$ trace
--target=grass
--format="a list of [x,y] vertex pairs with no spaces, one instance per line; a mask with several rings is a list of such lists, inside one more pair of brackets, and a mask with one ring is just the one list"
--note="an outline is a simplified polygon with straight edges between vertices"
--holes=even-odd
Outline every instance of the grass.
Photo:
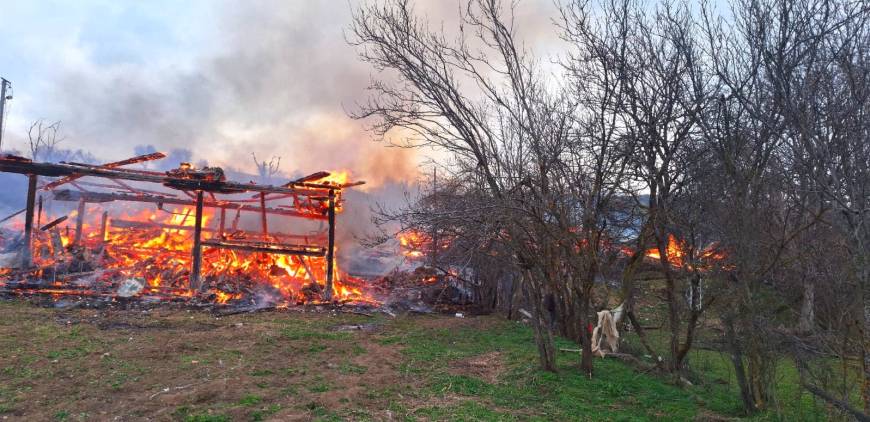
[[[557,358],[558,373],[540,372],[531,330],[521,323],[506,321],[495,316],[459,319],[445,316],[368,317],[323,313],[275,312],[215,318],[206,313],[168,310],[145,316],[156,328],[100,329],[100,323],[132,321],[143,324],[141,312],[46,309],[15,301],[0,304],[0,418],[28,420],[152,419],[184,421],[339,420],[459,420],[482,421],[687,420],[710,417],[740,418],[738,396],[729,361],[721,353],[697,349],[688,358],[695,375],[692,387],[678,387],[667,379],[642,373],[614,358],[595,359],[595,375],[592,380],[580,375],[577,353],[560,353]],[[784,362],[778,372],[777,403],[780,413],[771,412],[753,417],[758,420],[826,420],[825,408],[797,388],[795,370]],[[376,324],[375,330],[341,332],[332,327],[358,323]],[[557,347],[576,348],[565,340],[557,340]],[[634,338],[627,334],[627,347],[633,347]]]
[[[449,407],[426,406],[416,411],[414,415],[440,419],[500,420],[521,418],[551,420],[627,420],[664,419],[683,420],[690,419],[697,413],[698,405],[690,396],[680,389],[652,376],[640,374],[618,361],[605,359],[596,362],[596,377],[587,380],[577,369],[579,362],[575,354],[560,354],[556,362],[561,372],[555,374],[538,370],[532,334],[527,327],[511,322],[497,322],[493,328],[484,331],[468,328],[457,331],[446,329],[422,330],[404,327],[402,337],[397,341],[408,346],[404,352],[411,360],[404,369],[430,380],[425,393],[434,398],[453,398]],[[493,384],[474,376],[453,373],[448,369],[451,362],[493,351],[499,351],[504,362],[504,371]],[[571,347],[567,342],[560,341],[559,347]]]

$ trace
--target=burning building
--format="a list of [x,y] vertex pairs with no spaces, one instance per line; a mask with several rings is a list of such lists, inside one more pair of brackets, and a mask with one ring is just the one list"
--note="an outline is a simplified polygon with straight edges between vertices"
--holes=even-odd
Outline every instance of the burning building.
[[[154,153],[102,165],[74,163],[42,163],[11,155],[0,156],[0,171],[25,175],[28,186],[26,208],[3,220],[14,227],[0,232],[0,289],[5,294],[124,298],[256,305],[267,301],[269,305],[365,300],[361,280],[342,274],[336,266],[335,215],[341,212],[343,190],[364,182],[348,183],[346,173],[320,172],[277,186],[227,181],[221,168],[195,168],[187,163],[167,172],[132,169],[128,166],[165,158],[165,154]],[[78,204],[73,211],[51,215],[43,201]],[[284,232],[270,226],[279,218],[296,231]],[[240,220],[256,221],[254,229],[240,225]]]

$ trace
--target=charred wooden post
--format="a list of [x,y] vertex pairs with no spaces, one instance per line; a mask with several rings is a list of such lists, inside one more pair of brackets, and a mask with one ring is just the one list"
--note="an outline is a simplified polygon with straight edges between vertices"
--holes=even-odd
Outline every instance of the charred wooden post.
[[334,266],[335,231],[335,191],[330,189],[328,199],[328,246],[326,260],[327,258],[326,280],[324,296],[325,300],[330,301],[332,298],[332,293]]
[[79,245],[81,242],[83,228],[83,224],[85,211],[85,200],[80,200],[78,204],[75,232],[73,243],[75,245]]
[[41,219],[43,211],[43,196],[41,195],[38,197],[37,222],[36,226],[39,227],[41,224]]
[[263,237],[264,240],[268,239],[268,226],[266,209],[265,202],[266,204],[265,196],[266,196],[265,192],[260,192],[261,217]]
[[105,243],[107,239],[108,219],[108,212],[104,211],[102,215],[101,222],[101,226],[100,231],[101,235],[100,240],[101,243]]
[[226,207],[221,207],[220,210],[220,215],[219,226],[218,237],[221,238],[224,236],[225,229],[226,213]]
[[196,196],[196,203],[193,246],[192,257],[192,267],[190,277],[190,289],[195,292],[200,288],[201,276],[202,248],[201,231],[202,233],[203,195],[203,191],[198,189]]
[[0,223],[2,223],[11,219],[15,217],[20,214],[24,213],[26,210],[26,208],[24,208],[7,216],[2,219],[0,219]]
[[34,217],[35,200],[38,176],[29,173],[28,178],[28,189],[26,202],[25,215],[24,242],[24,246],[22,260],[22,266],[28,268],[32,266],[32,240]]
[[40,231],[46,231],[50,230],[68,219],[68,216],[62,216],[52,221],[41,227],[40,226]]

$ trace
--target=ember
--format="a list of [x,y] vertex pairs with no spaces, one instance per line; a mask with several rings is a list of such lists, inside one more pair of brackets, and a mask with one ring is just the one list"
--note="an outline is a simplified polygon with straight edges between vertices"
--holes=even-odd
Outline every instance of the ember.
[[[99,166],[71,163],[38,163],[12,156],[0,157],[0,171],[28,174],[29,188],[23,226],[19,220],[10,220],[0,239],[0,285],[5,293],[91,296],[208,302],[244,306],[274,306],[302,303],[368,301],[363,280],[344,275],[336,268],[335,219],[342,206],[341,190],[361,183],[348,183],[348,172],[319,172],[278,187],[227,182],[222,168],[195,168],[187,163],[165,173],[121,168],[127,165],[165,157],[157,153]],[[40,226],[43,216],[42,195],[36,208],[38,176],[60,177],[40,187],[52,201],[78,203],[78,209],[64,216],[45,216],[49,223]],[[269,229],[270,216],[293,218],[302,222],[292,227],[311,227],[304,233],[285,233]],[[260,226],[255,230],[241,227],[241,216],[256,215]],[[139,203],[136,211],[118,211],[110,205],[118,201]],[[160,183],[159,190],[145,190],[130,182]],[[87,178],[100,178],[110,183],[95,183]],[[63,222],[75,222],[72,234],[69,225],[61,227]]]

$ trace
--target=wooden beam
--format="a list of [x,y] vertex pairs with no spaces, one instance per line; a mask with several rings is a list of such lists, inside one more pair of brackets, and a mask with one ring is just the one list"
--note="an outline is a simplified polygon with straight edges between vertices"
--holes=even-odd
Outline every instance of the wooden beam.
[[28,188],[26,201],[25,214],[24,242],[25,246],[23,252],[22,261],[23,267],[28,268],[32,266],[32,241],[34,217],[35,198],[36,194],[38,177],[34,174],[28,174]]
[[201,236],[202,228],[203,206],[203,191],[198,189],[196,196],[196,207],[194,229],[194,242],[192,254],[192,267],[190,277],[190,289],[195,293],[200,288],[201,282],[200,278],[202,257],[202,241]]
[[79,200],[76,219],[75,233],[73,243],[73,245],[79,245],[81,241],[82,234],[83,228],[83,224],[85,209],[85,200]]
[[38,197],[38,201],[36,221],[36,225],[38,228],[41,224],[41,219],[43,211],[43,197],[44,196],[40,195]]
[[340,187],[330,185],[304,182],[300,183],[291,182],[284,186],[261,185],[245,183],[174,177],[162,173],[147,171],[118,168],[110,168],[78,163],[39,163],[24,159],[7,158],[0,156],[0,171],[4,172],[54,177],[75,176],[80,177],[89,176],[163,184],[168,187],[180,190],[201,190],[218,193],[229,193],[256,192],[296,194],[307,196],[325,196],[329,190],[340,189]]
[[40,231],[47,231],[55,227],[68,219],[68,216],[65,215],[58,218],[52,221],[41,227],[40,226]]
[[[168,224],[151,221],[139,221],[120,219],[113,219],[110,224],[111,227],[122,229],[160,229],[180,231],[191,231],[195,227],[172,224]],[[318,233],[313,235],[273,232],[269,233],[274,237],[288,239],[298,239],[306,242],[313,241],[325,241],[326,237],[325,233]],[[261,236],[261,232],[253,232],[241,230],[234,230],[231,234],[241,233],[252,238]],[[221,229],[215,229],[207,227],[203,227],[202,232],[216,232]]]
[[[150,161],[165,158],[165,154],[159,152],[155,153],[137,156],[124,160],[105,164],[99,167],[110,169],[132,164]],[[43,189],[48,190],[52,189],[63,184],[71,182],[84,176],[80,175],[70,175],[52,182],[43,187]]]
[[328,209],[328,246],[326,260],[327,258],[327,266],[326,281],[324,295],[324,299],[329,302],[332,298],[332,292],[334,272],[334,260],[335,238],[335,190],[329,190]]
[[261,217],[262,233],[263,239],[264,241],[268,240],[268,224],[265,202],[265,198],[266,194],[264,192],[260,192]]
[[[60,201],[76,201],[83,199],[89,203],[103,203],[117,201],[122,201],[189,206],[195,206],[196,202],[193,200],[159,196],[141,195],[135,195],[123,193],[83,192],[71,190],[59,190],[53,192],[53,199]],[[218,208],[235,209],[243,211],[262,212],[262,207],[226,201],[216,201],[205,200],[204,206],[210,208]],[[319,214],[302,212],[294,209],[266,208],[265,213],[326,221],[327,217]]]
[[0,219],[0,223],[2,223],[13,218],[18,215],[24,213],[26,210],[26,208],[24,208],[20,210],[9,215],[1,220]]
[[230,240],[222,241],[214,239],[202,241],[203,246],[225,249],[273,254],[322,257],[327,253],[322,246],[297,245],[263,242],[237,241]]
[[225,230],[226,214],[226,207],[221,207],[220,210],[220,217],[219,224],[218,237],[222,238],[224,234]]
[[101,234],[100,241],[101,243],[105,243],[107,238],[108,222],[108,211],[104,211],[102,215],[101,222],[100,232]]

